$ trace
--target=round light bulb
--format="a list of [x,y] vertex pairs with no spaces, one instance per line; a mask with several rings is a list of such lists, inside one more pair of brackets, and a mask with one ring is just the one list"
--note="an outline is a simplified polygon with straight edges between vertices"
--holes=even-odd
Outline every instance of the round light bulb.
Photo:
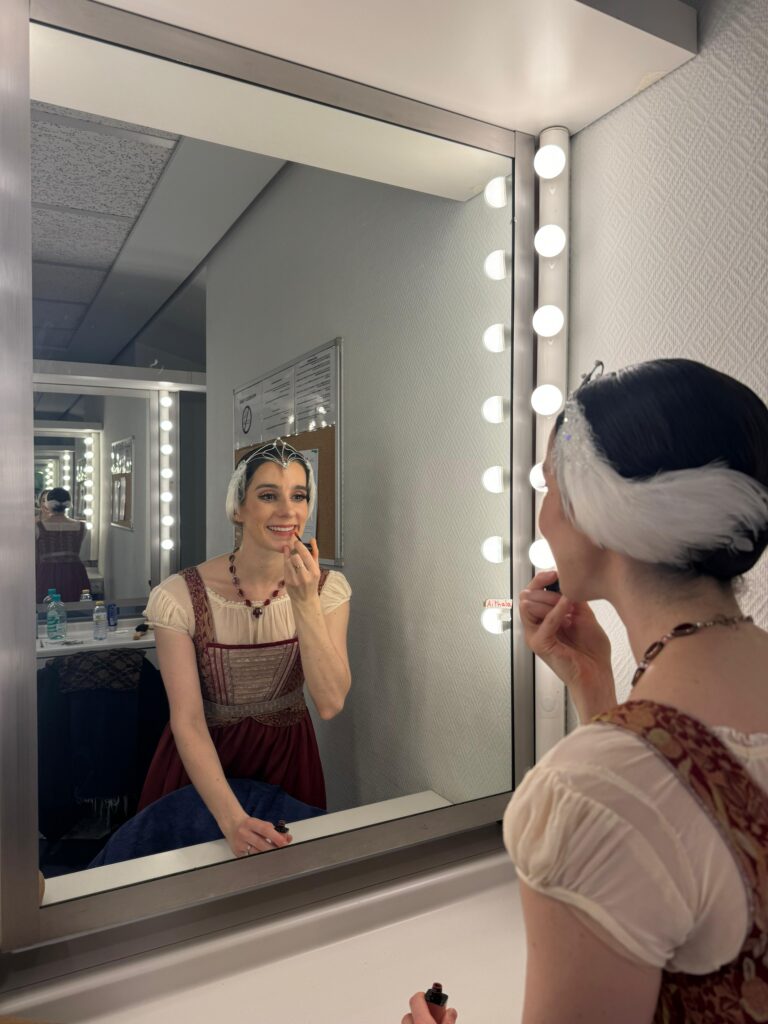
[[174,541],[170,537],[161,541],[161,547],[165,550],[172,550],[174,547]]
[[546,570],[555,568],[555,562],[549,543],[544,539],[539,539],[532,543],[529,549],[529,558],[534,567],[540,570]]
[[507,276],[508,268],[508,260],[507,253],[503,250],[499,249],[489,254],[484,261],[484,269],[486,276],[493,280],[501,281]]
[[83,498],[84,502],[88,503],[93,502],[93,495],[91,494],[87,494],[83,496]]
[[491,608],[485,608],[481,615],[481,623],[484,629],[493,634],[499,635],[503,634],[505,628],[509,628],[510,624],[503,621],[501,609]]
[[165,504],[171,503],[173,499],[173,493],[169,491],[163,491],[160,495],[160,501]]
[[84,456],[85,460],[89,461],[93,460],[93,452],[89,450],[84,453]]
[[170,432],[173,427],[173,422],[167,419],[165,419],[160,421],[159,426],[162,431],[166,432]]
[[565,231],[558,225],[552,224],[548,224],[539,228],[534,237],[534,246],[538,254],[543,257],[549,259],[554,258],[560,254],[564,250],[566,243],[566,238]]
[[503,562],[505,555],[503,538],[500,536],[492,536],[484,540],[481,546],[481,551],[484,558],[491,563],[499,563]]
[[324,406],[320,405],[318,406],[317,407],[317,412],[322,415],[326,415],[326,409]]
[[170,467],[165,467],[160,470],[160,476],[164,479],[171,479],[173,476],[173,471]]
[[531,399],[531,405],[535,412],[540,415],[547,416],[556,414],[562,406],[563,402],[563,397],[560,389],[553,385],[546,384],[538,387],[534,390]]
[[560,146],[553,144],[548,144],[541,147],[534,156],[534,170],[541,178],[549,180],[558,177],[563,171],[566,165],[566,154]]
[[62,457],[65,464],[68,464],[70,461],[70,457],[69,453],[65,453]]
[[548,489],[546,483],[543,470],[543,464],[540,462],[533,466],[529,474],[529,480],[531,485],[537,492],[546,493]]
[[87,436],[84,438],[84,442],[85,446],[90,447],[93,443],[93,439],[91,436]]
[[93,466],[87,464],[84,468],[84,473],[88,476],[89,476],[93,475],[94,471]]
[[553,337],[559,333],[563,328],[564,324],[564,315],[561,309],[554,305],[543,305],[537,309],[533,316],[532,323],[533,329],[540,337],[549,338]]
[[87,530],[92,530],[93,526],[92,522],[88,521],[84,524]]
[[168,456],[172,455],[174,450],[172,445],[168,443],[161,445],[160,450],[161,454]]
[[161,522],[163,526],[170,527],[174,525],[175,521],[174,517],[171,515],[163,515],[161,518]]
[[487,204],[494,208],[504,208],[507,204],[507,185],[505,176],[501,176],[491,179],[485,187],[484,192],[484,197]]
[[159,400],[159,404],[164,408],[171,408],[173,404],[173,399],[169,396],[161,396]]
[[485,470],[482,476],[482,483],[485,490],[491,493],[502,493],[504,490],[504,471],[502,466],[496,465]]
[[84,483],[85,488],[89,490],[93,488],[93,482],[89,480],[85,480]]
[[501,353],[505,350],[507,333],[504,323],[498,323],[492,325],[485,330],[483,334],[483,346],[490,352],[497,353]]
[[84,510],[84,516],[89,518],[93,516],[93,511],[91,508],[87,508],[85,509]]
[[505,417],[505,404],[502,396],[492,396],[483,403],[482,410],[482,416],[488,423],[499,424],[503,422]]

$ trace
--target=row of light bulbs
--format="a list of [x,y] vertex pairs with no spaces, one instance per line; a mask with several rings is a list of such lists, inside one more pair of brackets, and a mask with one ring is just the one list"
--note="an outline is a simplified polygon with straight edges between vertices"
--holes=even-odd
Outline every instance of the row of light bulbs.
[[84,502],[87,506],[84,510],[84,515],[86,519],[86,529],[90,531],[93,530],[93,482],[94,470],[93,465],[94,455],[93,451],[94,439],[92,434],[88,434],[82,439],[85,447],[84,457],[85,465],[82,469],[82,472],[85,477],[83,484],[86,491],[84,498]]
[[160,470],[161,486],[160,500],[163,507],[160,521],[162,526],[161,547],[164,551],[170,551],[174,549],[175,543],[169,532],[175,523],[175,518],[170,509],[175,499],[175,495],[171,488],[174,475],[173,469],[167,464],[168,460],[175,452],[170,437],[175,425],[171,418],[173,406],[173,399],[169,394],[163,393],[158,400],[161,410],[161,418],[159,424],[162,438],[159,449],[161,456],[161,466]]

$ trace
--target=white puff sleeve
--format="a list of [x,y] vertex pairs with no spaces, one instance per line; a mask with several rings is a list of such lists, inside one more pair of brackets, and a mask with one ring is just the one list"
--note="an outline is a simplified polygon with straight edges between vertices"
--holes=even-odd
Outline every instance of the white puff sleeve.
[[320,602],[323,614],[327,615],[344,603],[349,601],[352,593],[350,585],[342,573],[335,571],[330,571],[320,594]]
[[169,577],[151,591],[144,614],[149,625],[154,628],[158,627],[192,636],[194,632],[194,615],[188,590],[182,577],[174,575]]

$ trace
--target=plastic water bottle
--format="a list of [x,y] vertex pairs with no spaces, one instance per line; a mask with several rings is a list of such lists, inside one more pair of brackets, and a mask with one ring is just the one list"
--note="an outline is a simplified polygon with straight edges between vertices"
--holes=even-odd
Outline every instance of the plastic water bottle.
[[103,603],[97,602],[94,607],[93,612],[93,636],[95,640],[106,640],[108,631],[107,612]]
[[67,613],[61,601],[61,596],[57,593],[53,593],[51,602],[48,607],[46,618],[46,631],[48,640],[61,640],[66,637],[67,625]]
[[51,603],[56,592],[55,588],[49,588],[47,594],[44,598],[42,603],[47,604]]

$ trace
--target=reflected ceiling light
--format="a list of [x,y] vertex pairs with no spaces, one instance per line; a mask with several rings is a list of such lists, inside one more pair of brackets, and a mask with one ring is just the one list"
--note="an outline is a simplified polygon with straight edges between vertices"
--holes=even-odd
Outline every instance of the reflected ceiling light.
[[160,452],[164,455],[169,456],[173,454],[173,445],[166,443],[161,445]]
[[543,305],[537,309],[532,318],[532,325],[535,332],[540,336],[546,338],[550,338],[555,336],[561,331],[564,325],[564,315],[562,311],[558,306],[552,305]]
[[498,564],[504,561],[505,553],[503,537],[499,536],[492,536],[484,540],[481,546],[481,551],[484,558],[489,562]]
[[492,396],[483,403],[482,410],[482,416],[488,423],[499,424],[504,421],[506,410],[506,404],[502,396]]
[[549,259],[554,258],[560,254],[564,250],[566,243],[566,234],[561,226],[554,224],[547,224],[539,228],[534,237],[534,246],[538,254],[543,257]]
[[160,430],[166,432],[170,432],[173,427],[172,421],[166,419],[162,419],[159,424]]
[[487,204],[494,208],[504,208],[507,204],[507,184],[505,176],[499,176],[490,180],[485,187],[484,192],[484,197]]
[[164,479],[171,479],[173,476],[173,471],[170,467],[165,467],[160,470],[160,476]]
[[566,154],[560,146],[553,144],[548,144],[541,147],[534,156],[534,169],[541,178],[549,180],[558,177],[566,167]]
[[530,470],[529,479],[531,485],[537,492],[546,493],[548,489],[546,483],[543,470],[543,464],[539,462]]
[[508,274],[511,261],[505,250],[500,249],[490,253],[486,258],[484,262],[484,269],[486,276],[493,280],[499,281],[504,279]]
[[531,404],[535,412],[544,416],[553,415],[560,411],[563,403],[563,398],[561,390],[553,385],[546,384],[538,386],[534,391],[531,398]]
[[160,495],[160,501],[165,504],[170,504],[173,500],[173,493],[169,491],[163,491]]
[[482,476],[482,483],[485,490],[491,493],[503,493],[505,484],[504,471],[503,466],[497,465],[485,470]]
[[505,349],[507,341],[507,331],[503,323],[497,323],[488,327],[483,334],[483,345],[489,352],[498,353],[502,353]]
[[174,547],[174,541],[170,537],[161,541],[161,547],[165,550],[172,550]]
[[173,404],[173,399],[169,396],[161,396],[159,400],[160,405],[164,408],[171,408]]
[[540,570],[546,570],[555,568],[555,561],[550,546],[546,540],[542,538],[535,541],[529,548],[529,558],[534,567]]
[[491,608],[485,608],[481,615],[481,625],[490,633],[500,635],[507,629],[511,628],[511,621],[506,617],[501,609]]
[[161,522],[163,526],[170,527],[174,525],[175,521],[174,516],[166,514],[161,517]]

